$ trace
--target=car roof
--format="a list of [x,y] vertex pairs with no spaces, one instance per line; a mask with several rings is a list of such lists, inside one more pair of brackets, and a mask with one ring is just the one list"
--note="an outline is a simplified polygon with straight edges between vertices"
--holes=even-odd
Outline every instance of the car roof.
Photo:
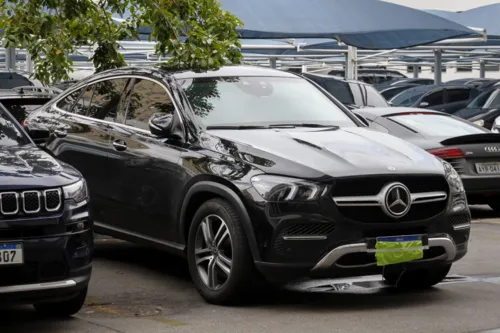
[[369,114],[376,117],[385,117],[391,115],[395,115],[401,113],[421,113],[428,114],[443,115],[450,116],[449,114],[442,112],[426,109],[407,107],[388,107],[384,108],[381,107],[377,108],[366,108],[359,110],[363,113]]
[[298,75],[310,76],[314,76],[323,78],[327,79],[331,79],[343,82],[352,83],[358,84],[369,85],[368,83],[361,81],[347,79],[340,77],[332,75],[327,74],[313,73],[306,72]]
[[413,87],[417,87],[421,85],[414,83],[404,83],[406,84],[401,84],[388,86],[384,88],[381,92],[385,92],[388,91],[402,88],[407,87],[411,88]]
[[430,85],[419,85],[413,88],[411,88],[401,93],[416,92],[428,92],[433,90],[442,89],[473,89],[475,88],[471,86],[451,85],[437,84],[434,84]]

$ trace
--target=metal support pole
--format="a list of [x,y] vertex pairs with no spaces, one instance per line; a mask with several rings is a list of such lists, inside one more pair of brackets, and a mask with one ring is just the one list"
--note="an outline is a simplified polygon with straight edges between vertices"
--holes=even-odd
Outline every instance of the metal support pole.
[[419,66],[417,65],[413,65],[413,78],[418,78],[419,76]]
[[348,50],[346,60],[346,79],[356,80],[357,78],[357,48],[352,46],[348,46]]
[[434,83],[437,84],[441,84],[442,82],[442,50],[437,48],[434,52],[435,63],[434,66]]
[[16,52],[15,48],[10,48],[10,47],[5,49],[5,65],[7,69],[11,70],[15,70],[16,68]]
[[276,69],[277,67],[277,59],[275,58],[271,58],[269,59],[270,65],[270,66],[272,69]]
[[26,65],[25,70],[30,73],[33,73],[34,71],[33,60],[32,62],[31,54],[27,52],[26,53],[26,58],[25,63]]
[[485,60],[480,60],[480,78],[485,78],[486,68],[486,64]]

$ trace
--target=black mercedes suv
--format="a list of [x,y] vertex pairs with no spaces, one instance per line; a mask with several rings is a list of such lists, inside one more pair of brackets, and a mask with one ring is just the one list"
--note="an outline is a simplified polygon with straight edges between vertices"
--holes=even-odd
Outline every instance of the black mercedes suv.
[[[91,261],[93,240],[92,223],[86,184],[80,173],[70,166],[55,159],[35,145],[26,132],[10,113],[0,103],[0,304],[34,304],[37,310],[45,315],[64,316],[72,315],[80,310],[84,303],[91,274]],[[42,142],[49,136],[49,131],[33,129],[30,134],[35,141]]]
[[338,277],[382,273],[388,284],[404,287],[430,287],[445,278],[453,262],[466,255],[471,221],[461,179],[449,164],[411,144],[389,135],[364,128],[360,120],[322,88],[294,74],[257,67],[231,66],[213,72],[167,71],[160,68],[125,68],[108,71],[86,78],[28,117],[28,126],[50,130],[53,134],[45,146],[58,158],[78,168],[87,179],[95,216],[96,231],[127,240],[155,246],[186,257],[195,286],[207,301],[220,304],[238,301],[262,281],[283,283],[306,277]]

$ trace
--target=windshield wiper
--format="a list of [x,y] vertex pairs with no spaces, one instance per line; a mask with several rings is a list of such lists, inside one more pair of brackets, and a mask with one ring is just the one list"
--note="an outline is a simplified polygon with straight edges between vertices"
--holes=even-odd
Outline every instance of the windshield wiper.
[[215,125],[211,126],[207,126],[206,129],[209,130],[225,129],[232,130],[239,130],[258,129],[269,129],[269,127],[268,126],[256,125]]
[[319,128],[338,128],[340,127],[335,125],[331,125],[312,123],[300,123],[296,124],[275,124],[269,125],[269,128],[289,127],[300,127]]

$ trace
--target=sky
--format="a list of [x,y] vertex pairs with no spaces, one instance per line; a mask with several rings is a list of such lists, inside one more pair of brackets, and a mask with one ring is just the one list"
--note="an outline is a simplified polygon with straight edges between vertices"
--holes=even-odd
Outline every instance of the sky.
[[436,9],[452,11],[462,11],[482,6],[496,3],[500,3],[500,0],[384,0],[384,1],[396,3],[402,5],[419,9]]

